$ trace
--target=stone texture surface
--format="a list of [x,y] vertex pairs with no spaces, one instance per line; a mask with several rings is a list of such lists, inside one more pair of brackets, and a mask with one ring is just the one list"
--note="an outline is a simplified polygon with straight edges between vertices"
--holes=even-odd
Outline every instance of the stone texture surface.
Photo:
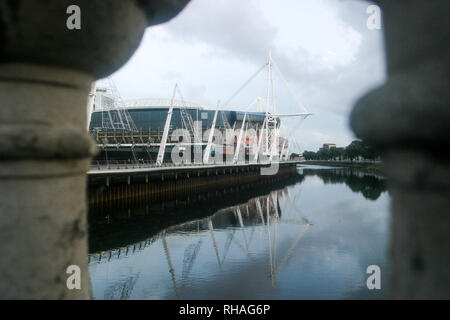
[[[25,64],[2,64],[0,68],[0,95],[2,99],[0,111],[0,126],[2,154],[0,158],[0,258],[0,297],[8,299],[37,299],[88,298],[89,280],[87,269],[85,172],[93,149],[87,133],[84,129],[86,120],[82,107],[85,103],[91,76],[83,73],[52,67],[29,66]],[[78,265],[81,269],[81,290],[68,290],[66,286],[66,268],[71,265]],[[11,81],[13,75],[22,80]],[[75,152],[71,150],[70,146],[75,146]],[[76,142],[72,138],[79,138]],[[50,83],[45,80],[52,79]]]
[[351,116],[352,125],[354,130],[372,144],[380,148],[385,149],[395,145],[408,146],[416,148],[420,145],[423,150],[434,153],[439,157],[448,156],[448,151],[442,149],[442,145],[450,143],[450,135],[448,134],[450,118],[450,109],[448,105],[448,71],[450,67],[450,62],[446,59],[442,60],[421,61],[416,63],[409,69],[391,73],[387,82],[382,86],[360,99]]
[[[53,170],[49,170],[44,174],[25,176],[23,172],[9,179],[1,176],[0,209],[1,213],[0,226],[0,240],[2,244],[0,248],[0,261],[1,299],[81,299],[88,298],[90,282],[87,270],[86,216],[85,193],[85,178],[84,171],[87,165],[87,160],[80,164],[67,161],[58,165],[66,167],[66,174],[59,174]],[[81,290],[68,290],[66,286],[67,277],[66,268],[71,265],[78,265],[81,269]],[[32,165],[36,174],[42,168],[40,163],[33,161],[26,164],[28,168]],[[10,168],[7,163],[2,163],[6,168]],[[78,165],[78,173],[74,173]]]
[[450,298],[450,277],[448,272],[450,260],[450,155],[448,148],[450,140],[449,76],[448,44],[449,20],[443,13],[450,10],[450,2],[445,0],[427,2],[415,0],[396,1],[380,0],[379,4],[383,11],[388,77],[387,82],[360,99],[351,114],[351,126],[358,136],[382,149],[385,171],[392,196],[391,260],[392,264],[392,297],[409,299]]
[[188,4],[190,0],[173,0],[157,1],[141,0],[137,0],[138,5],[143,8],[146,14],[148,19],[148,23],[152,25],[166,22],[179,12]]
[[[27,62],[72,68],[86,72],[98,78],[104,77],[124,64],[140,43],[142,36],[147,25],[165,22],[175,15],[187,4],[188,0],[165,0],[161,1],[137,0],[110,0],[106,1],[88,0],[51,0],[43,2],[39,0],[19,0],[11,1],[1,0],[0,6],[0,61],[14,61]],[[78,5],[81,10],[81,29],[76,31],[66,28],[66,21],[69,16],[65,11],[69,5]]]
[[[0,241],[0,299],[78,299],[89,298],[92,293],[87,266],[86,187],[85,173],[94,148],[86,130],[86,100],[93,79],[108,75],[124,64],[138,46],[147,25],[166,21],[175,15],[186,5],[187,1],[173,0],[154,1],[132,0],[46,0],[0,0]],[[81,9],[81,30],[70,30],[66,28],[67,6],[77,4]],[[81,290],[68,290],[66,284],[67,277],[66,268],[71,265],[78,265],[81,269]]]
[[450,234],[449,230],[450,222],[450,166],[421,151],[392,150],[386,153],[384,157],[385,165],[385,172],[389,180],[392,198],[392,227],[391,250],[393,272],[392,283],[394,298],[415,299],[450,299],[450,278],[449,274],[450,252]]

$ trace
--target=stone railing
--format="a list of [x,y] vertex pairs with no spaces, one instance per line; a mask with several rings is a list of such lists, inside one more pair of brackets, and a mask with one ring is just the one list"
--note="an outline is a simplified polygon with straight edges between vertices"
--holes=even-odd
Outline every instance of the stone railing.
[[450,2],[445,0],[426,1],[412,0],[399,1],[379,0],[383,12],[388,78],[384,85],[361,98],[355,107],[351,116],[351,125],[357,135],[383,151],[384,172],[387,177],[392,199],[391,248],[390,252],[392,265],[391,291],[394,298],[450,298],[450,279],[448,272],[450,257],[450,155],[448,149],[450,140],[449,76],[448,42],[449,20],[443,13],[450,10]]
[[[139,44],[147,26],[164,22],[176,15],[189,0],[162,0],[158,1],[142,0],[49,0],[45,1],[25,0],[0,0],[0,162],[0,227],[2,240],[0,244],[0,299],[52,299],[89,298],[91,292],[87,264],[86,193],[86,173],[90,160],[96,149],[86,129],[86,101],[92,80],[107,76],[123,65],[131,56]],[[66,285],[67,269],[71,264],[79,267],[81,279],[80,287],[69,291]],[[79,8],[81,15],[79,28],[68,28],[68,8],[74,5]]]

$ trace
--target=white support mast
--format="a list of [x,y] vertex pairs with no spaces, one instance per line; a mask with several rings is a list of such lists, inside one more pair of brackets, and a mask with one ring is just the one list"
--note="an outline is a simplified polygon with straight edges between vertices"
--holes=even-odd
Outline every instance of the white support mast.
[[278,154],[278,129],[275,123],[275,127],[272,130],[272,136],[271,147],[270,151],[269,162],[272,162],[274,154]]
[[[277,152],[277,146],[278,134],[277,122],[276,118],[273,114],[275,113],[274,92],[273,71],[272,72],[273,62],[271,52],[269,50],[268,69],[268,75],[266,105],[266,135],[265,148],[266,154],[269,153],[269,162],[271,162],[273,158],[274,153]],[[271,109],[272,104],[272,111]]]
[[96,81],[93,81],[91,85],[91,90],[88,96],[87,107],[87,130],[89,130],[91,119],[92,114],[95,100],[97,83]]
[[261,148],[263,135],[264,134],[264,130],[266,123],[267,118],[265,118],[262,127],[260,129],[258,142],[257,147],[255,151],[254,158],[254,162],[257,162],[258,160],[259,153]]
[[243,118],[242,125],[240,131],[240,133],[238,138],[235,152],[233,160],[233,163],[237,163],[239,157],[240,147],[242,139],[242,138],[244,131],[245,122],[247,114],[247,112],[246,111]]
[[286,143],[286,139],[284,139],[283,142],[280,153],[280,160],[284,160],[283,155],[284,157],[284,152]]
[[[115,119],[117,115],[117,117],[119,121],[119,128],[124,129],[131,130],[129,123],[128,122],[126,126],[122,116],[122,112],[124,111],[123,107],[124,107],[120,96],[114,82],[110,76],[106,79],[108,80],[110,89],[112,94],[114,98],[114,103],[113,107],[116,111]],[[115,128],[114,124],[112,124],[112,127]]]
[[164,129],[157,157],[157,161],[156,162],[158,166],[161,166],[163,162],[164,158],[165,150],[167,142],[168,135],[169,133],[169,129],[173,111],[174,100],[178,84],[175,84],[175,85],[172,98],[171,103],[166,120]]
[[219,104],[218,102],[214,115],[212,125],[210,129],[209,137],[208,138],[208,142],[204,152],[203,161],[204,164],[207,164],[209,161],[210,154],[211,152],[212,142],[214,134],[217,117],[219,108]]
[[[298,117],[304,119],[311,115],[301,103],[295,93],[289,85],[276,63],[272,59],[271,51],[269,51],[268,61],[243,84],[222,106],[222,108],[228,105],[232,99],[242,91],[266,66],[268,67],[267,80],[267,93],[265,101],[265,108],[257,108],[265,113],[265,116],[263,124],[259,131],[258,141],[252,158],[254,162],[262,161],[259,156],[260,152],[272,162],[274,156],[278,157],[277,161],[281,160],[285,158],[284,154],[287,141],[283,142],[283,146],[280,151],[279,141],[280,125],[279,119],[286,117]],[[300,108],[302,112],[287,114],[279,114],[276,112],[274,88],[274,73],[278,74],[284,84],[296,103]],[[219,110],[219,106],[217,106],[207,144],[203,157],[203,162],[208,163],[211,153],[212,143],[217,117]],[[241,143],[238,143],[233,160],[236,164]],[[262,106],[262,99],[258,98],[258,107]],[[243,128],[242,126],[240,136],[241,138]],[[289,155],[289,147],[287,153],[287,158]]]
[[289,160],[290,156],[290,145],[288,145],[288,146],[284,155],[283,161],[284,160]]
[[270,92],[272,72],[272,65],[271,50],[269,50],[268,69],[267,85],[266,104],[266,110],[265,114],[266,120],[266,129],[265,134],[266,132],[265,143],[265,151],[267,152],[269,148],[269,116],[270,96]]

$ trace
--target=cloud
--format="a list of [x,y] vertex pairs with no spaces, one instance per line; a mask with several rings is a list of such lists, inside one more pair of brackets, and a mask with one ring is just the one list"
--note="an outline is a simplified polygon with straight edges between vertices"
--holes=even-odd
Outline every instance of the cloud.
[[269,21],[261,9],[259,0],[215,0],[214,2],[202,0],[192,0],[189,7],[176,18],[173,23],[167,25],[167,31],[172,35],[174,40],[181,40],[187,43],[198,42],[204,43],[215,48],[215,54],[230,55],[252,60],[262,54],[266,54],[276,38],[277,28],[271,25]]

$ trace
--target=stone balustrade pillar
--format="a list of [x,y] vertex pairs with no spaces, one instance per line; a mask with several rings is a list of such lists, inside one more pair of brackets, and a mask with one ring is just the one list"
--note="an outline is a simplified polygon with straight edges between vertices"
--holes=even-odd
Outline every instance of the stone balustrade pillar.
[[[177,14],[186,4],[188,0],[165,0],[161,1],[139,0],[49,0],[44,2],[36,0],[0,0],[0,299],[53,299],[88,298],[90,294],[90,284],[87,266],[86,192],[86,172],[90,158],[95,153],[95,147],[86,130],[86,102],[92,80],[111,74],[125,63],[137,47],[147,26],[166,21]],[[81,271],[81,289],[69,290],[66,285],[67,269],[71,265],[77,265]],[[78,5],[81,13],[81,29],[68,29],[66,23],[68,17],[67,8],[71,5]]]
[[392,297],[407,299],[450,298],[450,279],[449,275],[450,249],[450,154],[448,150],[450,137],[449,81],[448,39],[449,21],[444,12],[448,12],[450,4],[447,0],[426,1],[414,0],[395,1],[379,0],[383,12],[388,78],[386,83],[360,99],[351,114],[351,126],[357,135],[381,150],[392,201],[391,241],[390,250],[392,270],[391,287]]

